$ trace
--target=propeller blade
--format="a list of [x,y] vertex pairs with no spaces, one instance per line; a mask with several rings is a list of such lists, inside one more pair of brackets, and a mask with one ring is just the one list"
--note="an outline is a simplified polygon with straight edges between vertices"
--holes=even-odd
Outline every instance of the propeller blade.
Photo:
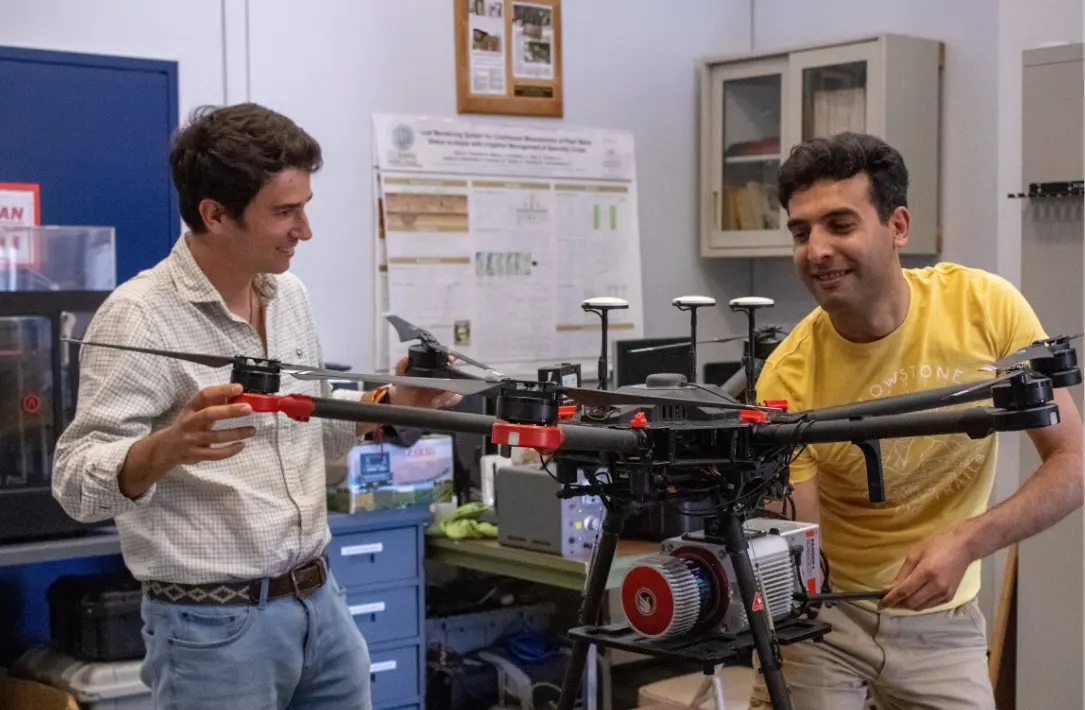
[[503,377],[503,375],[489,366],[482,363],[464,354],[446,347],[445,349],[450,355],[456,359],[464,362],[484,370],[498,377]]
[[304,369],[289,374],[300,380],[338,379],[379,384],[388,384],[447,391],[466,396],[481,393],[500,386],[501,382],[491,380],[435,378],[344,372],[318,369]]
[[627,405],[649,406],[654,405],[699,406],[701,407],[725,409],[756,409],[768,411],[780,411],[767,407],[744,405],[721,394],[709,392],[693,387],[686,389],[670,389],[662,388],[659,395],[646,388],[641,392],[631,392],[628,387],[623,391],[614,391],[566,387],[559,390],[567,397],[587,407],[601,407]]
[[[635,353],[651,352],[669,349],[681,348],[690,346],[688,341],[679,342],[666,344],[632,349],[628,351],[630,354]],[[729,342],[742,339],[747,336],[731,336],[697,341],[697,344],[705,344]]]
[[171,351],[89,341],[83,341],[61,337],[62,341],[85,346],[103,347],[144,353],[168,357],[216,368],[232,365],[234,361],[234,357],[229,357]]
[[1055,351],[1051,350],[1050,345],[1058,341],[1064,340],[1068,343],[1085,335],[1085,332],[1068,336],[1060,335],[1049,338],[1042,342],[1021,348],[1016,351],[992,364],[986,365],[980,369],[987,371],[1005,369],[1030,360],[1052,357]]
[[963,396],[969,393],[985,388],[989,388],[1003,381],[1010,380],[1019,373],[1015,370],[1009,371],[997,377],[979,382],[959,390],[946,395],[946,399],[950,399]]
[[1032,345],[1020,349],[1001,359],[991,364],[982,367],[981,370],[987,371],[1000,370],[1006,369],[1030,360],[1050,357],[1052,353],[1049,348],[1043,345]]
[[386,315],[386,319],[395,329],[400,338],[400,342],[404,342],[418,338],[425,338],[429,333],[399,317],[395,315]]

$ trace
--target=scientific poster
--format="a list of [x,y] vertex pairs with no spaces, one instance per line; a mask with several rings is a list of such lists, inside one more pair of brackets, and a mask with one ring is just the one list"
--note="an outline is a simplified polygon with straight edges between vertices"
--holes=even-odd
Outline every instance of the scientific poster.
[[377,115],[374,122],[384,234],[374,253],[387,290],[377,301],[385,310],[377,313],[378,342],[383,343],[374,360],[385,368],[407,352],[410,343],[401,343],[383,316],[391,312],[431,332],[442,342],[509,375],[534,379],[538,367],[563,362],[580,362],[585,379],[594,379],[601,341],[598,316],[582,311],[581,302],[593,296],[618,296],[629,301],[630,309],[610,312],[610,340],[642,337],[641,271],[633,142],[630,134],[618,131],[539,128],[410,116]]

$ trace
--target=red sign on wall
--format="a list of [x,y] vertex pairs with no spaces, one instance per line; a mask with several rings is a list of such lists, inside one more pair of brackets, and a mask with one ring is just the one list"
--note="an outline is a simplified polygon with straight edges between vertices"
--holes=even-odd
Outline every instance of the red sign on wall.
[[[0,227],[9,226],[35,226],[40,224],[40,189],[38,184],[14,183],[0,183]],[[37,267],[39,255],[36,242],[32,235],[21,235],[17,233],[8,233],[0,231],[0,264],[6,264],[14,261],[17,266]]]

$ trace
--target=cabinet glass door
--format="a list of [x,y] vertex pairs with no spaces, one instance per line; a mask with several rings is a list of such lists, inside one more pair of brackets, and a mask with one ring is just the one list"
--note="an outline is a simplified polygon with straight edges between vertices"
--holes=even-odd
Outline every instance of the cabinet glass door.
[[831,66],[807,68],[803,70],[802,83],[803,100],[802,104],[803,118],[802,141],[825,137],[844,132],[864,132],[866,128],[867,67],[865,62],[860,61]]
[[712,221],[715,246],[724,247],[763,246],[779,242],[782,224],[776,185],[782,157],[783,108],[786,85],[786,63],[775,60],[736,67],[720,68],[714,78],[714,132],[716,136],[716,154],[713,158],[715,172]]
[[857,132],[880,133],[882,121],[879,108],[883,104],[880,97],[873,94],[883,92],[884,83],[880,78],[882,61],[874,42],[795,53],[791,58],[792,75],[795,79],[792,97],[792,136],[801,141],[827,137],[844,132]]

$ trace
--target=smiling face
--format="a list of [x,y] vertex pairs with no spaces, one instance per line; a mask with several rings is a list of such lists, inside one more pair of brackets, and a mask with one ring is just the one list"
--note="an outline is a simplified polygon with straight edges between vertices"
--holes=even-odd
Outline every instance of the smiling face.
[[866,173],[861,172],[852,177],[840,180],[822,179],[792,194],[788,204],[788,227],[793,237],[793,259],[797,271],[809,291],[827,313],[858,314],[875,307],[892,286],[893,271],[900,269],[898,250],[907,243],[909,216],[906,207],[897,207],[883,224],[871,199],[870,179]]
[[305,210],[306,205],[312,197],[309,172],[291,168],[276,174],[263,185],[238,219],[231,218],[221,206],[212,200],[202,200],[200,210],[209,232],[213,234],[215,247],[224,259],[239,269],[254,275],[264,273],[279,274],[287,271],[298,243],[310,239],[312,235]]

